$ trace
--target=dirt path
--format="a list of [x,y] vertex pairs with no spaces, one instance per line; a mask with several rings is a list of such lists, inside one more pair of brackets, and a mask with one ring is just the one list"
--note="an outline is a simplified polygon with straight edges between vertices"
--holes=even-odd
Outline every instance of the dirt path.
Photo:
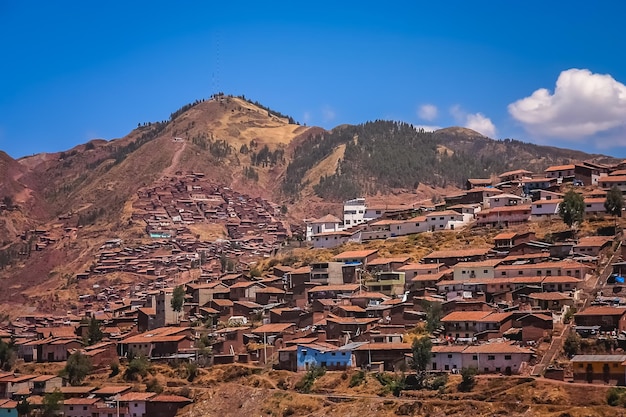
[[164,170],[162,174],[162,178],[168,177],[173,175],[176,171],[178,165],[183,151],[185,150],[187,142],[183,141],[184,142],[175,142],[175,146],[177,146],[181,143],[182,144],[175,152],[172,158],[171,164]]

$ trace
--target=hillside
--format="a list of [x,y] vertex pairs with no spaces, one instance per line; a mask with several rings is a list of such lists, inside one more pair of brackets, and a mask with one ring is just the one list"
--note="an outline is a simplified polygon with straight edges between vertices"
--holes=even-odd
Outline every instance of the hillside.
[[[283,191],[294,196],[311,186],[319,197],[339,201],[358,195],[371,195],[397,189],[412,190],[423,184],[441,187],[453,186],[461,189],[468,178],[488,178],[492,175],[521,167],[539,172],[551,165],[563,164],[584,160],[607,161],[611,158],[565,149],[535,145],[514,140],[493,140],[469,129],[455,127],[429,132],[414,129],[411,124],[388,121],[374,121],[355,126],[341,126],[329,132],[314,134],[294,150],[293,158],[287,169],[287,176],[283,182]],[[332,157],[339,149],[343,157],[335,165],[334,171],[313,179],[309,173],[314,172],[318,163]]]
[[[343,125],[329,131],[316,127],[299,126],[292,118],[241,97],[218,95],[209,100],[196,101],[173,112],[167,121],[140,124],[125,137],[109,141],[97,139],[57,153],[42,153],[15,160],[0,151],[0,243],[0,279],[5,279],[2,286],[13,290],[3,293],[5,298],[37,296],[60,288],[72,288],[69,277],[92,266],[96,251],[107,239],[118,238],[138,244],[146,242],[145,224],[132,221],[133,207],[138,200],[138,191],[177,180],[191,173],[199,173],[205,183],[229,188],[252,198],[263,198],[282,206],[291,224],[300,224],[303,218],[330,212],[340,214],[341,200],[361,195],[392,204],[404,201],[429,200],[461,187],[468,177],[485,177],[519,167],[540,171],[549,165],[589,159],[601,160],[605,157],[557,148],[539,146],[512,140],[495,141],[465,128],[446,128],[433,133],[420,131],[405,123],[386,121],[368,122],[357,126]],[[192,226],[188,232],[207,240],[224,235],[225,225]],[[45,245],[37,247],[37,242],[43,238]]]

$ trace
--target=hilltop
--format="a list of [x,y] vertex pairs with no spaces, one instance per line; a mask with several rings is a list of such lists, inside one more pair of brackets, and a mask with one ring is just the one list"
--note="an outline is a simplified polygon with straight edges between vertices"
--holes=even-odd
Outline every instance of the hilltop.
[[[75,288],[70,277],[93,266],[97,250],[107,239],[118,238],[141,245],[150,241],[143,226],[135,221],[140,191],[180,184],[184,187],[186,175],[196,173],[207,189],[227,189],[243,193],[245,199],[261,198],[280,207],[290,228],[296,228],[303,218],[339,211],[341,200],[361,195],[389,203],[405,200],[428,200],[462,187],[468,177],[484,178],[511,169],[522,167],[539,171],[550,165],[568,163],[575,160],[608,160],[604,156],[530,144],[512,140],[493,140],[469,129],[454,127],[425,133],[404,122],[376,121],[353,126],[343,125],[330,130],[299,125],[290,117],[241,97],[218,95],[208,100],[199,100],[174,111],[168,120],[140,124],[125,137],[108,141],[96,139],[67,150],[33,155],[16,160],[0,152],[0,193],[2,216],[0,223],[0,276],[4,277],[3,288],[14,288],[5,297],[19,296],[27,286],[34,289],[23,297],[40,297],[60,288]],[[190,228],[187,233],[206,239],[226,236],[226,224]]]

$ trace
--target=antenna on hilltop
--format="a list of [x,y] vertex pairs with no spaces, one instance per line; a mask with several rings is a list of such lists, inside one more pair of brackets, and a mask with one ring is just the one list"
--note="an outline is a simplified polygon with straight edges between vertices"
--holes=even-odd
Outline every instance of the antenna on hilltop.
[[220,37],[219,30],[217,30],[215,36],[215,65],[214,70],[212,76],[212,84],[213,94],[217,94],[221,92],[220,87]]

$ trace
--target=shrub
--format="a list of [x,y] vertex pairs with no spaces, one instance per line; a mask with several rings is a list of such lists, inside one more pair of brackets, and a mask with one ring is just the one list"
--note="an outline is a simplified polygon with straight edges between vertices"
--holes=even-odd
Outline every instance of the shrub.
[[365,381],[366,375],[364,371],[363,370],[359,370],[354,374],[353,374],[350,380],[349,387],[354,387],[359,385]]
[[459,383],[458,388],[461,391],[466,392],[472,390],[476,383],[476,379],[477,369],[472,367],[467,368],[463,368],[461,371],[462,381]]
[[153,392],[159,394],[163,392],[163,388],[159,382],[158,381],[156,377],[153,377],[146,381],[146,391],[149,392]]
[[114,363],[113,361],[110,365],[111,373],[110,371],[109,377],[113,377],[119,374],[120,370],[119,364],[116,360]]
[[80,385],[86,377],[91,371],[92,367],[91,363],[90,358],[86,356],[79,352],[76,352],[69,356],[66,362],[66,366],[61,372],[62,375],[67,377],[71,385]]
[[140,375],[140,377],[145,378],[148,373],[150,368],[149,363],[147,358],[143,356],[137,356],[130,361],[125,371],[124,375],[124,379],[128,381],[136,381]]
[[187,379],[190,383],[191,382],[197,377],[199,372],[198,369],[198,365],[194,363],[191,362],[186,364]]
[[296,384],[295,389],[300,392],[305,393],[310,393],[312,387],[316,379],[324,375],[326,371],[324,367],[313,366],[308,370],[300,381]]
[[570,357],[574,356],[580,352],[581,344],[581,339],[579,335],[575,332],[570,332],[564,342],[563,349],[566,354]]

